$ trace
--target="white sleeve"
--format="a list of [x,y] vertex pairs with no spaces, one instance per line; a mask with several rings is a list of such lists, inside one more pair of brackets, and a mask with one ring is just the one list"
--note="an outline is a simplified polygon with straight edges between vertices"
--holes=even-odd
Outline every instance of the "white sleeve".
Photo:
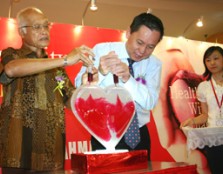
[[199,84],[196,92],[197,98],[200,102],[207,102],[205,94],[206,89],[205,91],[206,87],[205,82],[203,82]]
[[158,101],[159,94],[160,88],[161,72],[162,66],[160,61],[159,63],[153,64],[147,67],[146,72],[148,72],[144,77],[146,81],[146,85],[144,85],[138,82],[133,78],[131,77],[124,85],[126,88],[131,94],[136,103],[140,105],[144,110],[150,110],[154,108]]
[[75,78],[74,80],[74,84],[76,88],[80,87],[82,84],[82,75],[85,73],[87,68],[83,66],[82,67],[81,69]]

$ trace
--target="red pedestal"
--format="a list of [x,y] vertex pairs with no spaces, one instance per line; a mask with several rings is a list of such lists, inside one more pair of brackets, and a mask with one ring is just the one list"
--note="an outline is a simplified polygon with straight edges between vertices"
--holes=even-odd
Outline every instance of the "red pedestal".
[[72,170],[74,173],[83,174],[91,174],[108,173],[119,172],[135,170],[148,168],[148,155],[146,150],[135,150],[137,151],[123,152],[107,154],[72,154],[71,157],[71,166]]

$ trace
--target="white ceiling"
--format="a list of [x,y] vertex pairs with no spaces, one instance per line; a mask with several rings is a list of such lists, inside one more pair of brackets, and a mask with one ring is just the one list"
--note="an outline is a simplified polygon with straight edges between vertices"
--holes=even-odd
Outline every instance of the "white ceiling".
[[[152,13],[160,17],[164,23],[165,29],[165,36],[177,37],[183,34],[186,28],[189,27],[184,36],[189,39],[205,41],[207,36],[208,37],[214,34],[223,32],[223,0],[96,0],[98,9],[95,13],[87,9],[84,19],[84,24],[87,26],[91,26],[124,30],[129,26],[132,21],[133,17],[142,12],[146,12],[148,8],[152,9]],[[19,10],[28,6],[35,6],[41,9],[49,18],[53,22],[66,23],[78,25],[82,25],[82,19],[84,11],[89,1],[90,0],[14,0],[10,16],[14,18]],[[9,15],[10,0],[0,0],[0,4],[1,8],[0,13],[0,17],[8,17]],[[201,17],[203,15],[204,27],[198,29],[195,25],[195,20]]]

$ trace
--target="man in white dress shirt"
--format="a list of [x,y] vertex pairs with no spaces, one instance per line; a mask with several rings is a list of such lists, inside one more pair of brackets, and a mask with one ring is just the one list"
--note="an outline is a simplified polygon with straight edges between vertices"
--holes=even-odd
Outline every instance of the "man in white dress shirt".
[[[164,34],[164,28],[161,20],[157,17],[150,13],[142,13],[135,17],[132,22],[126,33],[127,38],[127,42],[121,42],[101,43],[96,45],[93,49],[95,56],[95,60],[94,64],[97,69],[98,67],[98,86],[105,87],[114,84],[113,78],[113,74],[117,75],[119,79],[119,85],[127,89],[132,96],[135,102],[139,129],[140,131],[140,142],[133,148],[126,144],[124,135],[115,149],[141,150],[145,148],[148,152],[148,160],[150,160],[150,136],[146,124],[150,122],[150,112],[155,106],[158,100],[160,88],[161,68],[161,61],[154,56],[152,54],[157,44],[161,41]],[[76,87],[78,87],[82,84],[83,78],[83,74],[86,74],[86,68],[83,67],[76,77],[75,82]],[[101,149],[105,148],[92,136],[91,142],[92,146],[92,150]],[[134,61],[133,66],[134,75],[130,75],[128,59],[129,58]]]

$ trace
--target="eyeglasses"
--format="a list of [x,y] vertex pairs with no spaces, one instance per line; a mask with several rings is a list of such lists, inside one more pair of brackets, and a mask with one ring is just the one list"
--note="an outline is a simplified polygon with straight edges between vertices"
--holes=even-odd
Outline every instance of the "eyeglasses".
[[49,30],[51,26],[49,22],[48,24],[44,24],[44,25],[37,24],[29,26],[22,26],[19,28],[26,28],[30,27],[34,30],[37,31],[37,32],[43,30],[41,29],[48,30]]

